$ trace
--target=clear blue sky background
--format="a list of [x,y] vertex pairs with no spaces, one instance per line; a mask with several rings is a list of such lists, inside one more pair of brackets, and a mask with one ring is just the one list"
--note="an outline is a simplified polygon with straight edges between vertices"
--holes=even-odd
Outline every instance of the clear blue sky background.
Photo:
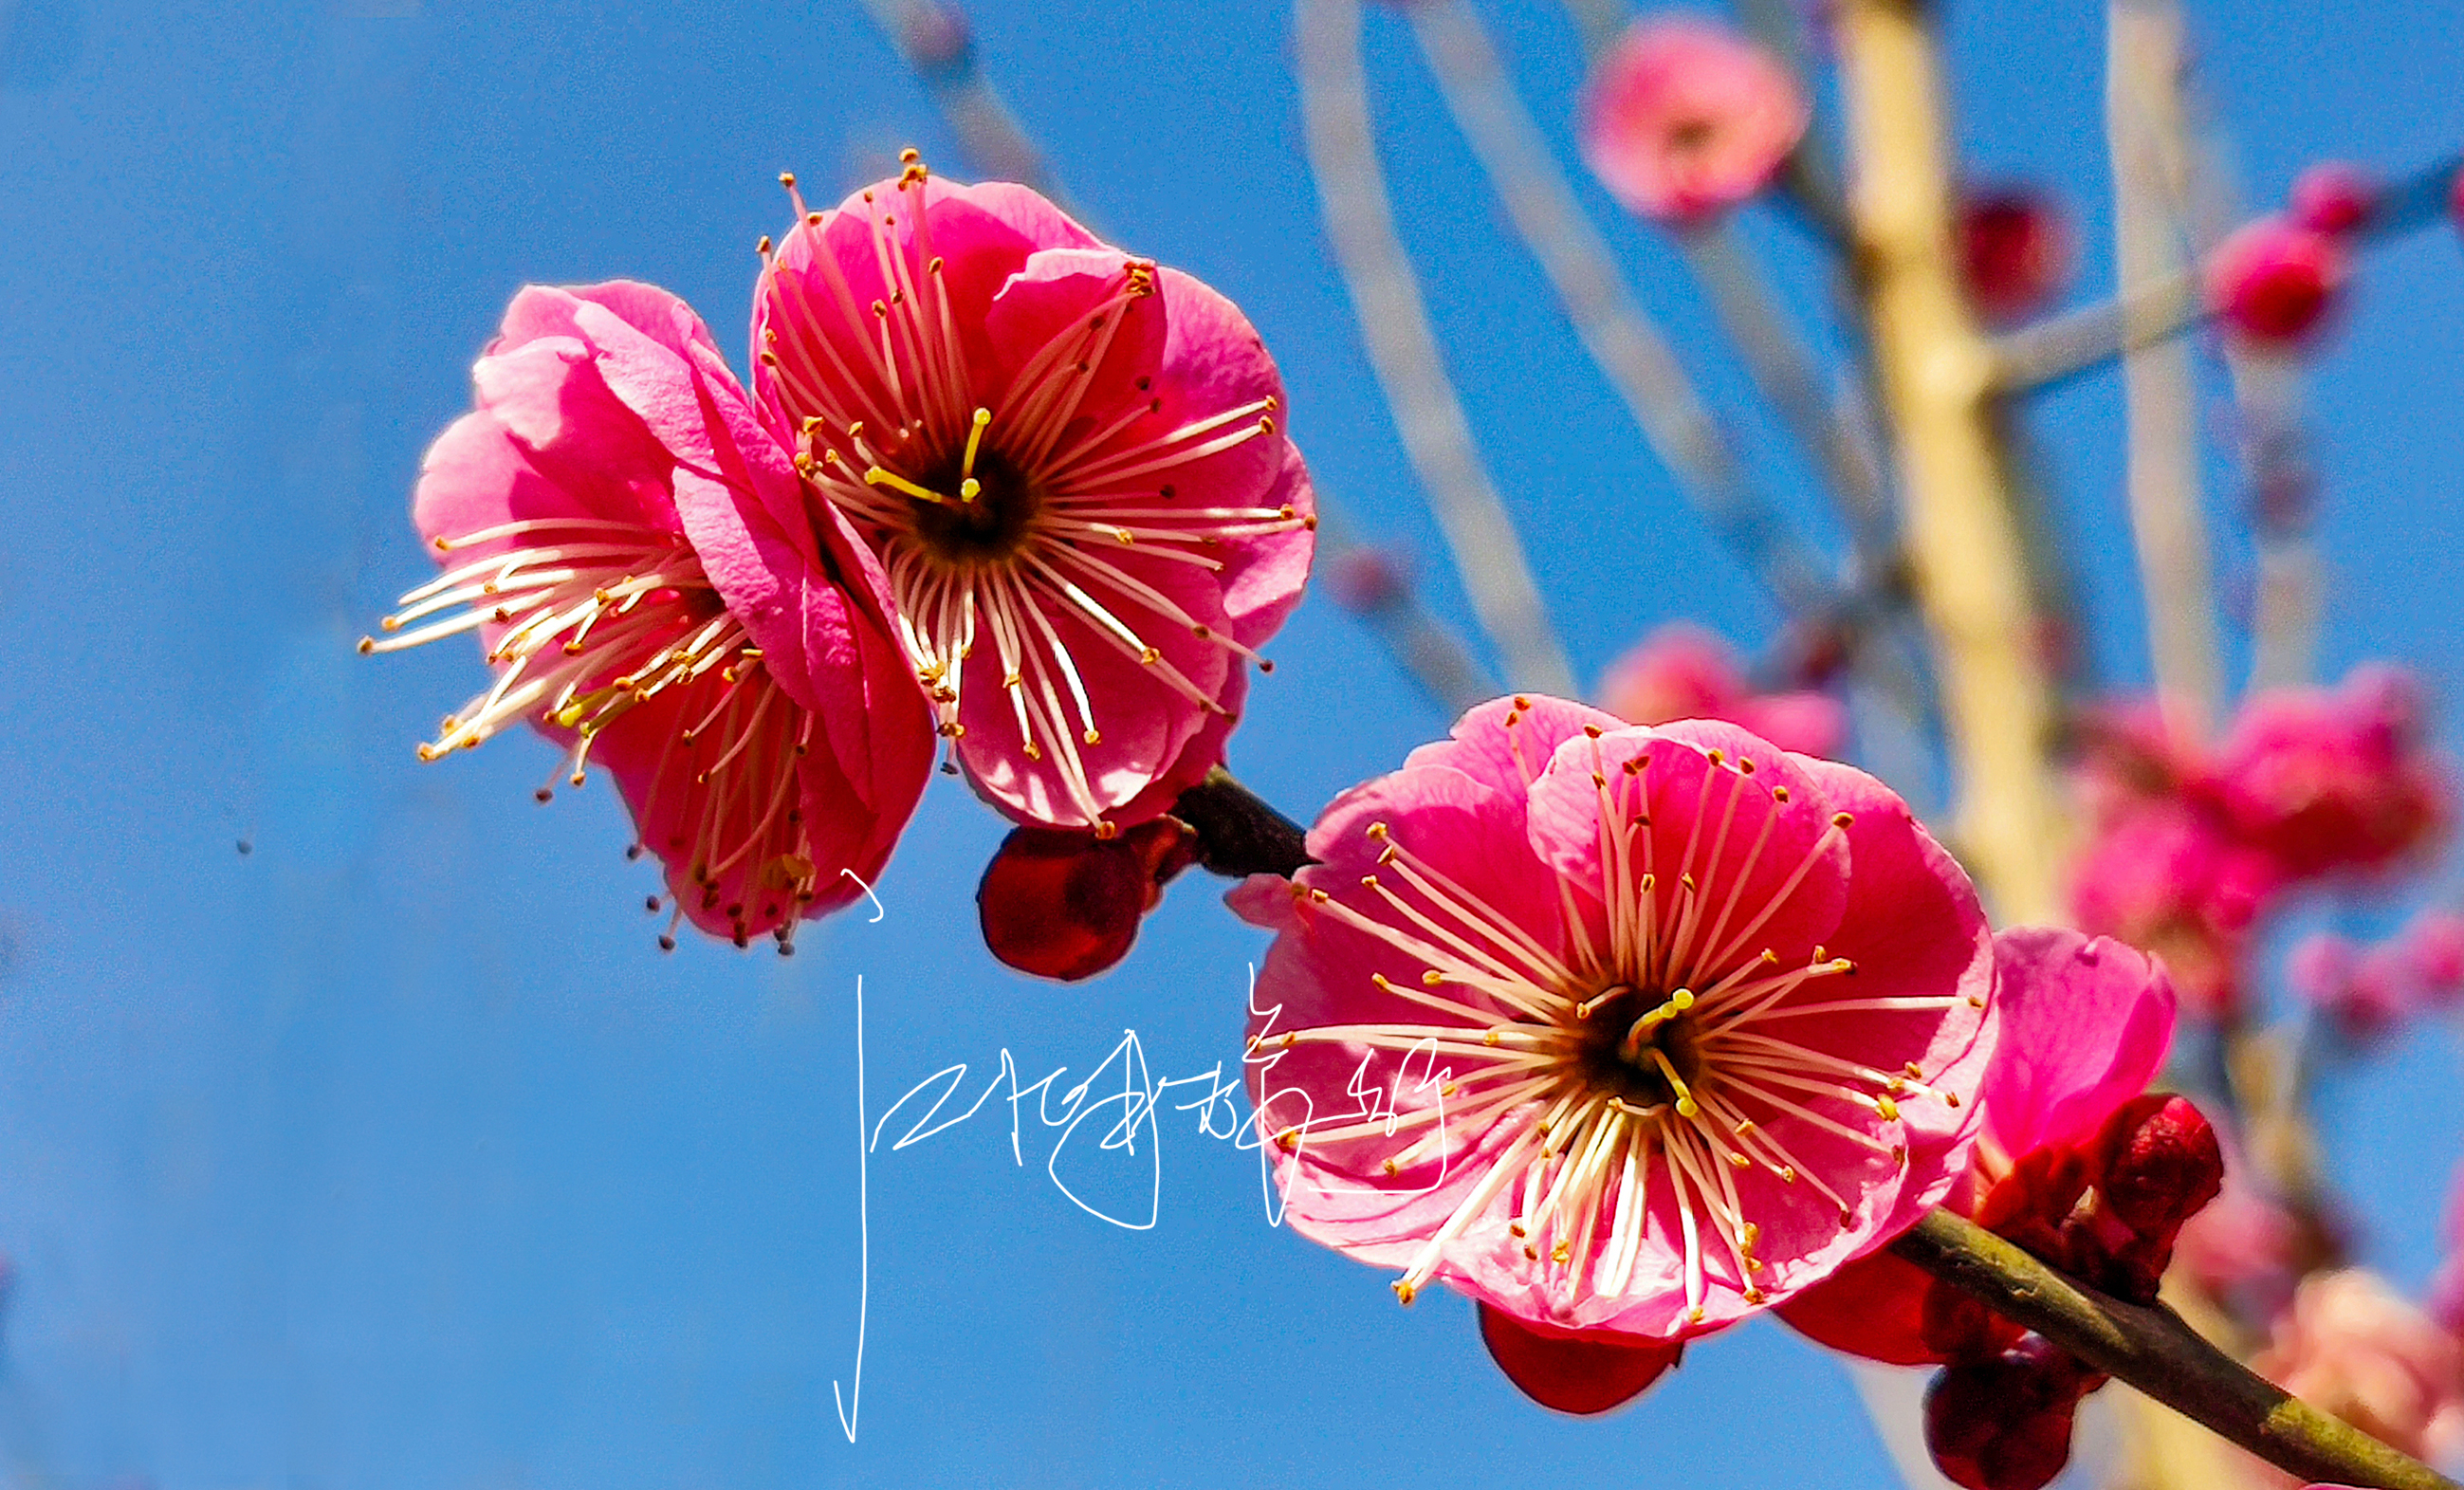
[[[1382,1278],[1264,1224],[1252,1159],[1184,1126],[1161,1136],[1158,1222],[1133,1233],[1072,1207],[1044,1171],[1055,1137],[1028,1114],[1014,1163],[1005,1104],[870,1167],[871,1291],[858,1443],[841,1435],[831,1390],[854,1371],[858,1304],[855,982],[865,977],[872,1107],[950,1063],[1085,1074],[1134,1027],[1155,1076],[1192,1077],[1236,1058],[1245,964],[1261,943],[1185,880],[1122,971],[1068,990],[1005,975],[973,942],[972,887],[1001,826],[954,784],[936,784],[881,889],[886,919],[831,921],[790,962],[697,943],[660,957],[618,805],[604,786],[532,805],[552,753],[521,737],[431,767],[409,747],[480,675],[467,647],[363,660],[351,645],[397,591],[428,575],[404,513],[422,448],[467,403],[467,365],[518,283],[637,275],[683,293],[737,347],[759,234],[781,225],[781,167],[828,189],[887,171],[897,145],[956,153],[856,5],[13,0],[0,29],[0,636],[20,689],[0,740],[0,1245],[19,1269],[0,1357],[0,1458],[11,1485],[196,1487],[1341,1486],[1485,1482],[1539,1472],[1570,1484],[1872,1486],[1889,1472],[1837,1367],[1774,1327],[1708,1341],[1643,1404],[1605,1423],[1557,1420],[1526,1406],[1485,1362],[1459,1300],[1397,1310]],[[1087,205],[1122,243],[1199,273],[1244,305],[1286,367],[1295,429],[1325,486],[1442,571],[1317,231],[1278,7],[1256,0],[983,5],[984,57]],[[1587,675],[1650,623],[1690,614],[1753,644],[1774,618],[1680,506],[1496,217],[1398,23],[1372,16],[1371,56],[1397,192],[1469,401]],[[2464,256],[2441,230],[2377,254],[2317,387],[2333,591],[2327,663],[2398,655],[2457,695]],[[2464,139],[2464,62],[2443,5],[2202,5],[2203,67],[2260,201],[2323,153],[2403,168]],[[2057,181],[2079,209],[2089,286],[2107,274],[2099,7],[1999,0],[1952,8],[1964,136],[1976,166]],[[1292,622],[1234,752],[1243,775],[1300,814],[1444,728],[1346,617],[1314,600]],[[2434,1214],[2464,1119],[2453,1036],[2436,1029],[2331,1085],[2336,1160],[2365,1209],[2369,1255],[2414,1282],[2435,1260]],[[2045,402],[2036,416],[2111,679],[2145,676],[2119,509],[2117,383],[2101,376]],[[1577,69],[1564,19],[1542,0],[1485,3],[1559,136]],[[1088,1127],[1060,1171],[1089,1202],[1129,1210],[1147,1179]],[[1617,230],[1645,300],[1692,337],[1703,316],[1662,243]],[[1757,217],[1808,312],[1821,303],[1792,229]],[[1696,358],[1724,405],[1742,390],[1709,354]],[[2247,546],[2225,538],[2228,585],[2247,581]]]

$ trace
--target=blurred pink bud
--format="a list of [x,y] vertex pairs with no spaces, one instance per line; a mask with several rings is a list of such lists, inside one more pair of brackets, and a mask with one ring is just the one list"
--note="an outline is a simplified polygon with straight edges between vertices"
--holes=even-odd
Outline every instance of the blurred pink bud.
[[1687,623],[1673,623],[1658,628],[1610,665],[1597,690],[1601,708],[1633,724],[1656,725],[1684,719],[1715,719],[1733,723],[1792,752],[1827,758],[1837,756],[1845,744],[1848,723],[1844,706],[1820,692],[1755,693],[1731,648],[1714,633]]
[[1411,581],[1407,566],[1392,552],[1375,546],[1364,545],[1342,550],[1325,567],[1325,579],[1333,600],[1346,610],[1364,615],[1377,613],[1402,601],[1411,592]]
[[2344,281],[2347,260],[2333,237],[2280,217],[2245,224],[2218,247],[2208,267],[2208,294],[2215,313],[2243,337],[2262,344],[2290,346],[2306,340],[2317,328]]
[[2286,956],[2286,976],[2296,996],[2312,1007],[2324,1008],[2337,1003],[2350,980],[2360,949],[2348,937],[2333,932],[2320,932],[2303,938]]
[[2352,1269],[2313,1276],[2301,1283],[2289,1309],[2276,1321],[2272,1342],[2252,1363],[2254,1369],[2287,1391],[2400,1450],[2419,1457],[2441,1460],[2464,1445],[2464,1347],[2370,1271]]
[[913,66],[928,77],[956,70],[968,59],[974,47],[971,26],[963,12],[952,7],[920,0],[905,9],[899,19],[899,38]]
[[2295,1266],[2299,1229],[2291,1215],[2257,1187],[2241,1152],[2228,1141],[2224,1143],[2225,1162],[2222,1185],[2216,1198],[2185,1222],[2176,1238],[2175,1260],[2211,1296],[2247,1301],[2268,1314],[2288,1303],[2299,1269]]
[[2329,161],[2311,165],[2294,182],[2289,197],[2289,216],[2298,227],[2339,238],[2366,224],[2376,210],[2380,195],[2378,182],[2364,168],[2350,162]]
[[1980,189],[1962,197],[1956,226],[1957,243],[1965,284],[1977,311],[1988,320],[2008,323],[2036,311],[2059,294],[2071,272],[2075,241],[2068,225],[2048,197],[2024,186]]
[[1760,193],[1776,173],[1808,127],[1811,105],[1783,63],[1725,27],[1698,17],[1664,14],[1634,22],[1598,65],[1585,87],[1578,133],[1586,162],[1618,202],[1641,216],[1676,226],[1695,225]]
[[2403,955],[2426,1003],[2442,1008],[2464,995],[2464,914],[2452,910],[2431,909],[2420,912],[2409,922],[2399,939]]

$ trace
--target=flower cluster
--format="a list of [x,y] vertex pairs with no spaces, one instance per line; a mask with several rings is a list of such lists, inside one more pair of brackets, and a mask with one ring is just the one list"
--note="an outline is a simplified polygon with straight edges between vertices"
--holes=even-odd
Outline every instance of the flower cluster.
[[2348,1041],[2358,1043],[2382,1036],[2409,1016],[2453,1008],[2464,996],[2464,914],[2431,909],[2415,915],[2394,938],[2365,948],[2336,932],[2316,933],[2296,946],[2287,959],[2287,977],[2296,995],[2324,1017]]
[[2209,750],[2170,733],[2153,709],[2108,713],[2091,723],[2081,784],[2093,833],[2074,870],[2074,908],[2081,926],[2162,953],[2183,997],[2204,1014],[2237,1010],[2249,933],[2259,913],[2294,887],[2347,872],[2384,870],[2434,843],[2450,818],[2449,789],[2442,764],[2423,744],[2418,693],[2406,673],[2376,667],[2359,669],[2336,690],[2286,690],[2254,696],[2220,745]]
[[671,295],[639,284],[522,291],[474,372],[478,405],[429,450],[413,514],[447,572],[410,594],[363,650],[387,650],[477,629],[496,677],[423,752],[433,757],[527,720],[567,747],[557,775],[578,785],[594,760],[617,777],[646,849],[665,862],[678,917],[741,944],[767,932],[788,951],[796,923],[857,897],[887,860],[929,777],[936,732],[979,795],[1015,820],[1105,839],[1165,815],[1178,794],[1219,764],[1261,646],[1299,599],[1316,524],[1306,470],[1282,427],[1283,385],[1259,338],[1238,310],[1198,281],[1104,244],[1034,192],[1011,185],[954,186],[930,176],[911,154],[905,171],[823,211],[805,209],[777,247],[763,239],[749,392],[729,372],[700,319]]

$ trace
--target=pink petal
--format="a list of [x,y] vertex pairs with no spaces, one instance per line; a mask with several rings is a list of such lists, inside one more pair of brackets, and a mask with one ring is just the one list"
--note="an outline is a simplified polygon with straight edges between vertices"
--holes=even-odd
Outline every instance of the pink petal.
[[2161,964],[2121,942],[2066,930],[2023,928],[2002,932],[1993,943],[2000,975],[2002,1040],[1983,1092],[1987,1139],[2000,1153],[2014,1158],[2038,1149],[2079,1144],[2092,1137],[2113,1111],[2142,1093],[2164,1064],[2172,1032],[2176,1000]]

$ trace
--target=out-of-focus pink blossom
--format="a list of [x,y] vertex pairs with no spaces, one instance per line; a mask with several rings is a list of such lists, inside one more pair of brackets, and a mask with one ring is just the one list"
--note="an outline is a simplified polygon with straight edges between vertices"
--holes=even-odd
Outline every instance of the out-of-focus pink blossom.
[[1521,697],[1480,706],[1402,768],[1337,798],[1308,837],[1312,863],[1290,883],[1262,875],[1233,891],[1237,910],[1278,933],[1255,985],[1248,1054],[1250,1093],[1292,1229],[1375,1265],[1397,1269],[1401,1298],[1441,1281],[1540,1331],[1610,1331],[1639,1345],[1679,1343],[1789,1298],[1903,1231],[1963,1174],[1978,1123],[1977,1085],[1994,1049],[1991,943],[1969,881],[1887,788],[1854,769],[1790,754],[1733,726],[1703,720],[1645,729],[1571,702]]
[[2316,933],[2296,946],[2286,960],[2287,980],[2298,997],[2329,1019],[2347,1040],[2365,1041],[2380,1037],[2400,1020],[2412,1005],[2412,984],[2403,958],[2390,947],[2362,948],[2337,933]]
[[1375,614],[1402,602],[1411,592],[1412,582],[1408,567],[1397,555],[1385,549],[1366,544],[1344,549],[1325,567],[1324,581],[1335,602],[1349,611],[1363,615]]
[[2450,1181],[2450,1192],[2441,1225],[2441,1240],[2445,1255],[2430,1285],[2428,1311],[2452,1335],[2464,1339],[2464,1166],[2459,1166]]
[[2419,912],[2408,925],[2399,938],[2401,952],[2425,1003],[2434,1007],[2447,1007],[2464,997],[2464,915],[2452,910],[2431,909]]
[[2296,346],[2316,333],[2348,273],[2345,252],[2334,237],[2285,219],[2270,218],[2248,224],[2226,238],[2215,251],[2207,268],[2210,302],[2227,324],[2251,341],[2271,346]]
[[[2079,787],[2091,830],[2071,869],[2073,908],[2080,926],[2161,953],[2191,1007],[2219,1016],[2238,1008],[2252,924],[2284,890],[2329,875],[2377,870],[2424,849],[2444,830],[2451,812],[2445,767],[2423,743],[2417,691],[2400,669],[2365,666],[2336,689],[2277,690],[2252,697],[2222,742],[2211,750],[2178,736],[2151,705],[2100,710],[2086,720]],[[2353,1012],[2387,1004],[2409,981],[2394,964],[2375,969]]]
[[2187,1221],[2177,1237],[2175,1260],[2211,1297],[2233,1300],[2260,1317],[2270,1317],[2288,1303],[2298,1276],[2297,1252],[2301,1234],[2293,1216],[2265,1191],[2229,1131],[2219,1129],[2225,1159],[2223,1185],[2216,1199]]
[[1578,130],[1583,155],[1593,170],[1624,206],[1641,216],[1681,227],[1697,224],[1749,199],[1765,188],[1802,137],[1811,119],[1810,104],[1784,64],[1743,37],[1704,18],[1664,12],[1637,20],[1597,65],[1584,91]]
[[2336,689],[2289,689],[2261,693],[2247,703],[2219,749],[2214,769],[2224,805],[2239,836],[2272,855],[2293,878],[2306,878],[2341,870],[2374,870],[2425,848],[2445,829],[2450,814],[2450,791],[2443,764],[2426,747],[2418,689],[2409,672],[2384,665],[2358,668]]
[[2366,224],[2376,211],[2381,192],[2376,179],[2365,169],[2350,162],[2327,161],[2309,166],[2295,182],[2289,194],[2289,214],[2295,223],[2313,231],[2338,237],[2348,234]]
[[1729,646],[1712,632],[1689,624],[1676,623],[1660,627],[1611,664],[1598,686],[1599,706],[1630,724],[1656,725],[1695,718],[1725,720],[1794,753],[1821,756],[1837,755],[1845,742],[1848,724],[1845,707],[1827,694],[1812,691],[1763,693],[1752,690]]
[[2072,907],[2081,928],[2114,937],[2162,956],[2182,997],[2201,1015],[2214,1019],[2238,1008],[2242,994],[2242,964],[2249,930],[2261,906],[2280,887],[2283,879],[2273,860],[2237,840],[2196,800],[2172,800],[2123,814],[2095,833],[2072,866]]
[[858,190],[832,211],[804,210],[767,260],[755,293],[755,392],[762,417],[821,499],[849,521],[886,572],[909,657],[977,791],[1018,821],[1111,832],[1157,816],[1217,763],[1247,687],[1245,667],[1298,601],[1312,553],[1315,520],[1308,474],[1283,426],[1283,383],[1256,331],[1230,302],[1190,276],[1110,248],[1036,193],[1015,185],[954,186],[911,161],[903,175]]
[[[2289,1308],[2277,1320],[2270,1344],[2252,1363],[2254,1369],[2290,1392],[2415,1457],[2437,1461],[2464,1451],[2464,1346],[2374,1274],[2358,1268],[2312,1276],[2301,1283]],[[2269,1482],[2292,1485],[2299,1479],[2268,1469]]]
[[888,629],[885,577],[834,514],[807,518],[789,456],[764,431],[699,318],[666,291],[622,282],[568,290],[533,287],[519,293],[473,373],[478,408],[451,427],[427,452],[413,519],[449,571],[408,597],[374,651],[477,629],[497,683],[447,721],[429,756],[477,744],[522,719],[567,746],[558,776],[579,785],[590,762],[607,766],[634,813],[639,844],[663,861],[679,914],[739,944],[767,931],[786,950],[797,921],[853,900],[885,863],[928,778],[933,747],[929,716]]
[[2007,323],[2035,313],[2060,293],[2073,266],[2074,244],[2069,226],[2049,197],[2026,186],[1978,188],[1961,195],[1955,230],[1964,283],[1978,313],[1990,321]]

